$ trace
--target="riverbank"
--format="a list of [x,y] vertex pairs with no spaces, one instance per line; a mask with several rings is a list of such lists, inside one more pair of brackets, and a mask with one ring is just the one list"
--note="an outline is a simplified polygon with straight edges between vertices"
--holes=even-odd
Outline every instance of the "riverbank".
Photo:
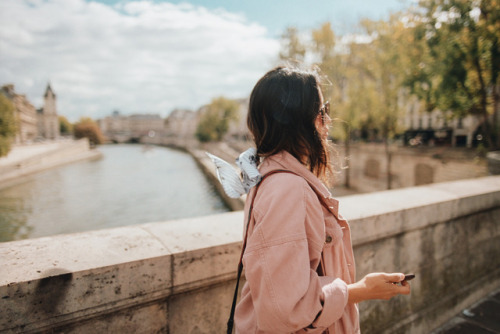
[[233,211],[243,210],[246,198],[246,195],[239,198],[231,198],[227,196],[218,178],[216,168],[214,164],[206,154],[208,152],[217,156],[225,160],[236,168],[234,161],[239,154],[227,145],[223,143],[216,143],[216,144],[207,146],[202,149],[200,148],[188,148],[186,149],[193,157],[202,171],[216,189],[219,195],[228,207]]
[[[7,156],[0,158],[0,190],[20,183],[29,175],[66,164],[89,159],[98,159],[102,157],[102,153],[95,149],[91,149],[87,139],[81,139],[77,141],[72,140],[32,144],[31,145],[15,146]],[[234,165],[234,159],[240,154],[224,143],[213,143],[201,146],[182,147],[173,145],[165,145],[154,143],[154,145],[169,147],[184,151],[191,155],[201,170],[208,180],[216,189],[218,194],[231,211],[243,210],[245,197],[234,199],[227,196],[218,180],[217,174],[215,166],[205,153],[208,152],[219,156]]]
[[103,155],[97,150],[91,149],[88,140],[86,138],[77,140],[65,140],[18,146],[14,146],[7,156],[0,158],[0,190],[22,182],[24,178],[32,174],[37,173],[52,168],[79,161],[90,159],[99,159]]
[[243,209],[245,203],[246,195],[236,199],[228,197],[218,179],[216,168],[214,164],[206,154],[206,151],[223,159],[232,165],[237,169],[235,162],[240,153],[249,147],[246,147],[240,151],[224,142],[217,142],[201,143],[196,140],[191,141],[181,140],[174,138],[163,139],[157,138],[143,137],[140,143],[147,145],[153,145],[171,148],[183,151],[191,155],[207,179],[213,186],[227,207],[232,211],[238,211]]
[[[200,168],[207,178],[213,185],[224,202],[232,211],[238,211],[243,209],[246,199],[246,195],[236,199],[230,197],[226,195],[221,184],[218,179],[216,168],[214,164],[206,154],[206,151],[223,159],[229,163],[238,171],[235,162],[236,158],[244,151],[251,147],[252,143],[243,141],[227,143],[223,142],[198,143],[195,145],[185,145],[185,143],[172,142],[168,141],[160,142],[146,138],[141,143],[153,145],[163,146],[181,150],[190,154],[195,160]],[[342,185],[335,185],[336,187],[329,189],[335,197],[354,195],[362,192],[358,190],[346,188]]]

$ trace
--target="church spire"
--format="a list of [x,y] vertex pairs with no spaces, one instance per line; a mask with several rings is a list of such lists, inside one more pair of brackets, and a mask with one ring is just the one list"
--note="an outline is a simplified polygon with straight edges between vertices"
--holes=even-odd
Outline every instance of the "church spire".
[[50,93],[55,98],[56,96],[51,87],[50,82],[48,82],[45,94],[44,95],[45,99],[49,94]]

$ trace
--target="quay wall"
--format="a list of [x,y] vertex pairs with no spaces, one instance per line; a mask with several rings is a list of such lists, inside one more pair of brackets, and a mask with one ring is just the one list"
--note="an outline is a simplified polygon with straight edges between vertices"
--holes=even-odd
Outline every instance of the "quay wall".
[[[362,193],[387,190],[390,182],[390,189],[396,189],[417,186],[439,182],[445,182],[487,176],[491,174],[498,174],[495,168],[499,163],[499,152],[488,153],[488,158],[481,157],[476,150],[464,148],[438,147],[406,147],[394,145],[390,146],[390,163],[387,156],[385,145],[378,143],[350,143],[348,155],[344,145],[334,145],[337,154],[332,154],[332,161],[338,164],[334,183],[336,187],[346,187],[350,193]],[[233,141],[202,144],[180,138],[144,137],[141,142],[151,144],[185,148],[196,158],[200,157],[199,151],[207,151],[220,157],[232,164],[238,155],[254,144],[249,141]],[[239,210],[241,203],[232,203],[224,198],[224,193],[220,192],[221,196],[232,210]],[[206,172],[205,163],[201,162],[199,167]],[[214,167],[210,162],[208,172]],[[211,179],[212,175],[207,172],[207,177]],[[337,190],[333,189],[334,196]],[[348,179],[349,185],[345,185]]]
[[[241,248],[243,213],[238,211],[209,216],[26,240],[0,243],[0,333],[90,333],[224,333],[235,282],[237,264]],[[399,296],[389,301],[372,301],[360,303],[362,330],[366,333],[426,333],[439,326],[466,306],[500,287],[500,175],[350,196],[340,198],[340,211],[351,223],[358,279],[367,273],[375,271],[415,272],[411,296]]]
[[100,158],[103,155],[97,150],[91,149],[89,142],[87,138],[83,138],[78,140],[65,140],[14,147],[12,151],[5,157],[0,158],[0,189],[11,186],[23,181],[26,176],[52,168],[71,163],[83,160]]
[[[390,185],[391,189],[410,187],[439,182],[445,182],[487,176],[494,173],[488,170],[488,164],[486,158],[480,158],[474,150],[462,148],[436,147],[390,147],[390,164],[383,144],[361,143],[350,145],[348,158],[344,146],[336,146],[336,150],[339,154],[341,163],[350,165],[348,169],[342,169],[340,174],[336,178],[336,184],[343,185],[346,181],[347,174],[349,174],[349,182],[351,187],[359,192],[369,192],[387,190],[390,176]],[[388,173],[388,164],[391,168]]]

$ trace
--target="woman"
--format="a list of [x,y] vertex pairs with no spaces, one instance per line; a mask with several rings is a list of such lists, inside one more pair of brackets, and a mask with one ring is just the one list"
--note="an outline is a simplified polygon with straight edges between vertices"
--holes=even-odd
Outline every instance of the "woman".
[[327,138],[331,120],[328,114],[329,105],[324,103],[317,75],[312,73],[284,67],[277,67],[263,76],[253,89],[250,99],[247,123],[256,145],[259,170],[263,177],[261,183],[250,191],[245,208],[245,219],[248,223],[247,240],[243,258],[246,280],[235,314],[236,333],[359,333],[359,320],[357,303],[370,299],[388,299],[399,294],[410,294],[410,288],[402,273],[376,273],[368,275],[359,281],[355,282],[355,267],[349,225],[338,215],[338,202],[332,198],[324,183],[331,172]]

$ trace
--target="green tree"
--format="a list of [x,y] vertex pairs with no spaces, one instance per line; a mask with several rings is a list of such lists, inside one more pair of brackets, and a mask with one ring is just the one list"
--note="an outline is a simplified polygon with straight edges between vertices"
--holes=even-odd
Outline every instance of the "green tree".
[[212,100],[210,104],[206,106],[202,113],[197,127],[196,136],[201,142],[218,141],[222,140],[222,139],[229,129],[230,122],[238,120],[238,113],[239,105],[237,101],[225,98],[226,97],[219,97]]
[[500,61],[500,4],[498,0],[421,0],[417,11],[413,13],[415,25],[413,30],[416,41],[415,45],[420,49],[422,57],[413,67],[407,82],[417,96],[427,103],[427,109],[439,108],[444,111],[451,110],[456,118],[471,114],[479,116],[481,130],[485,138],[485,144],[491,148],[500,148],[499,124],[500,102],[500,81],[499,77]]
[[89,118],[81,118],[74,126],[74,137],[77,139],[84,138],[88,138],[91,145],[98,145],[103,143],[103,136],[99,127],[96,122]]
[[58,117],[60,128],[60,133],[63,135],[68,135],[73,133],[73,125],[69,122],[65,116],[60,115]]
[[9,152],[11,148],[11,143],[16,133],[17,128],[16,123],[15,107],[9,99],[5,95],[0,93],[0,156],[6,156]]

